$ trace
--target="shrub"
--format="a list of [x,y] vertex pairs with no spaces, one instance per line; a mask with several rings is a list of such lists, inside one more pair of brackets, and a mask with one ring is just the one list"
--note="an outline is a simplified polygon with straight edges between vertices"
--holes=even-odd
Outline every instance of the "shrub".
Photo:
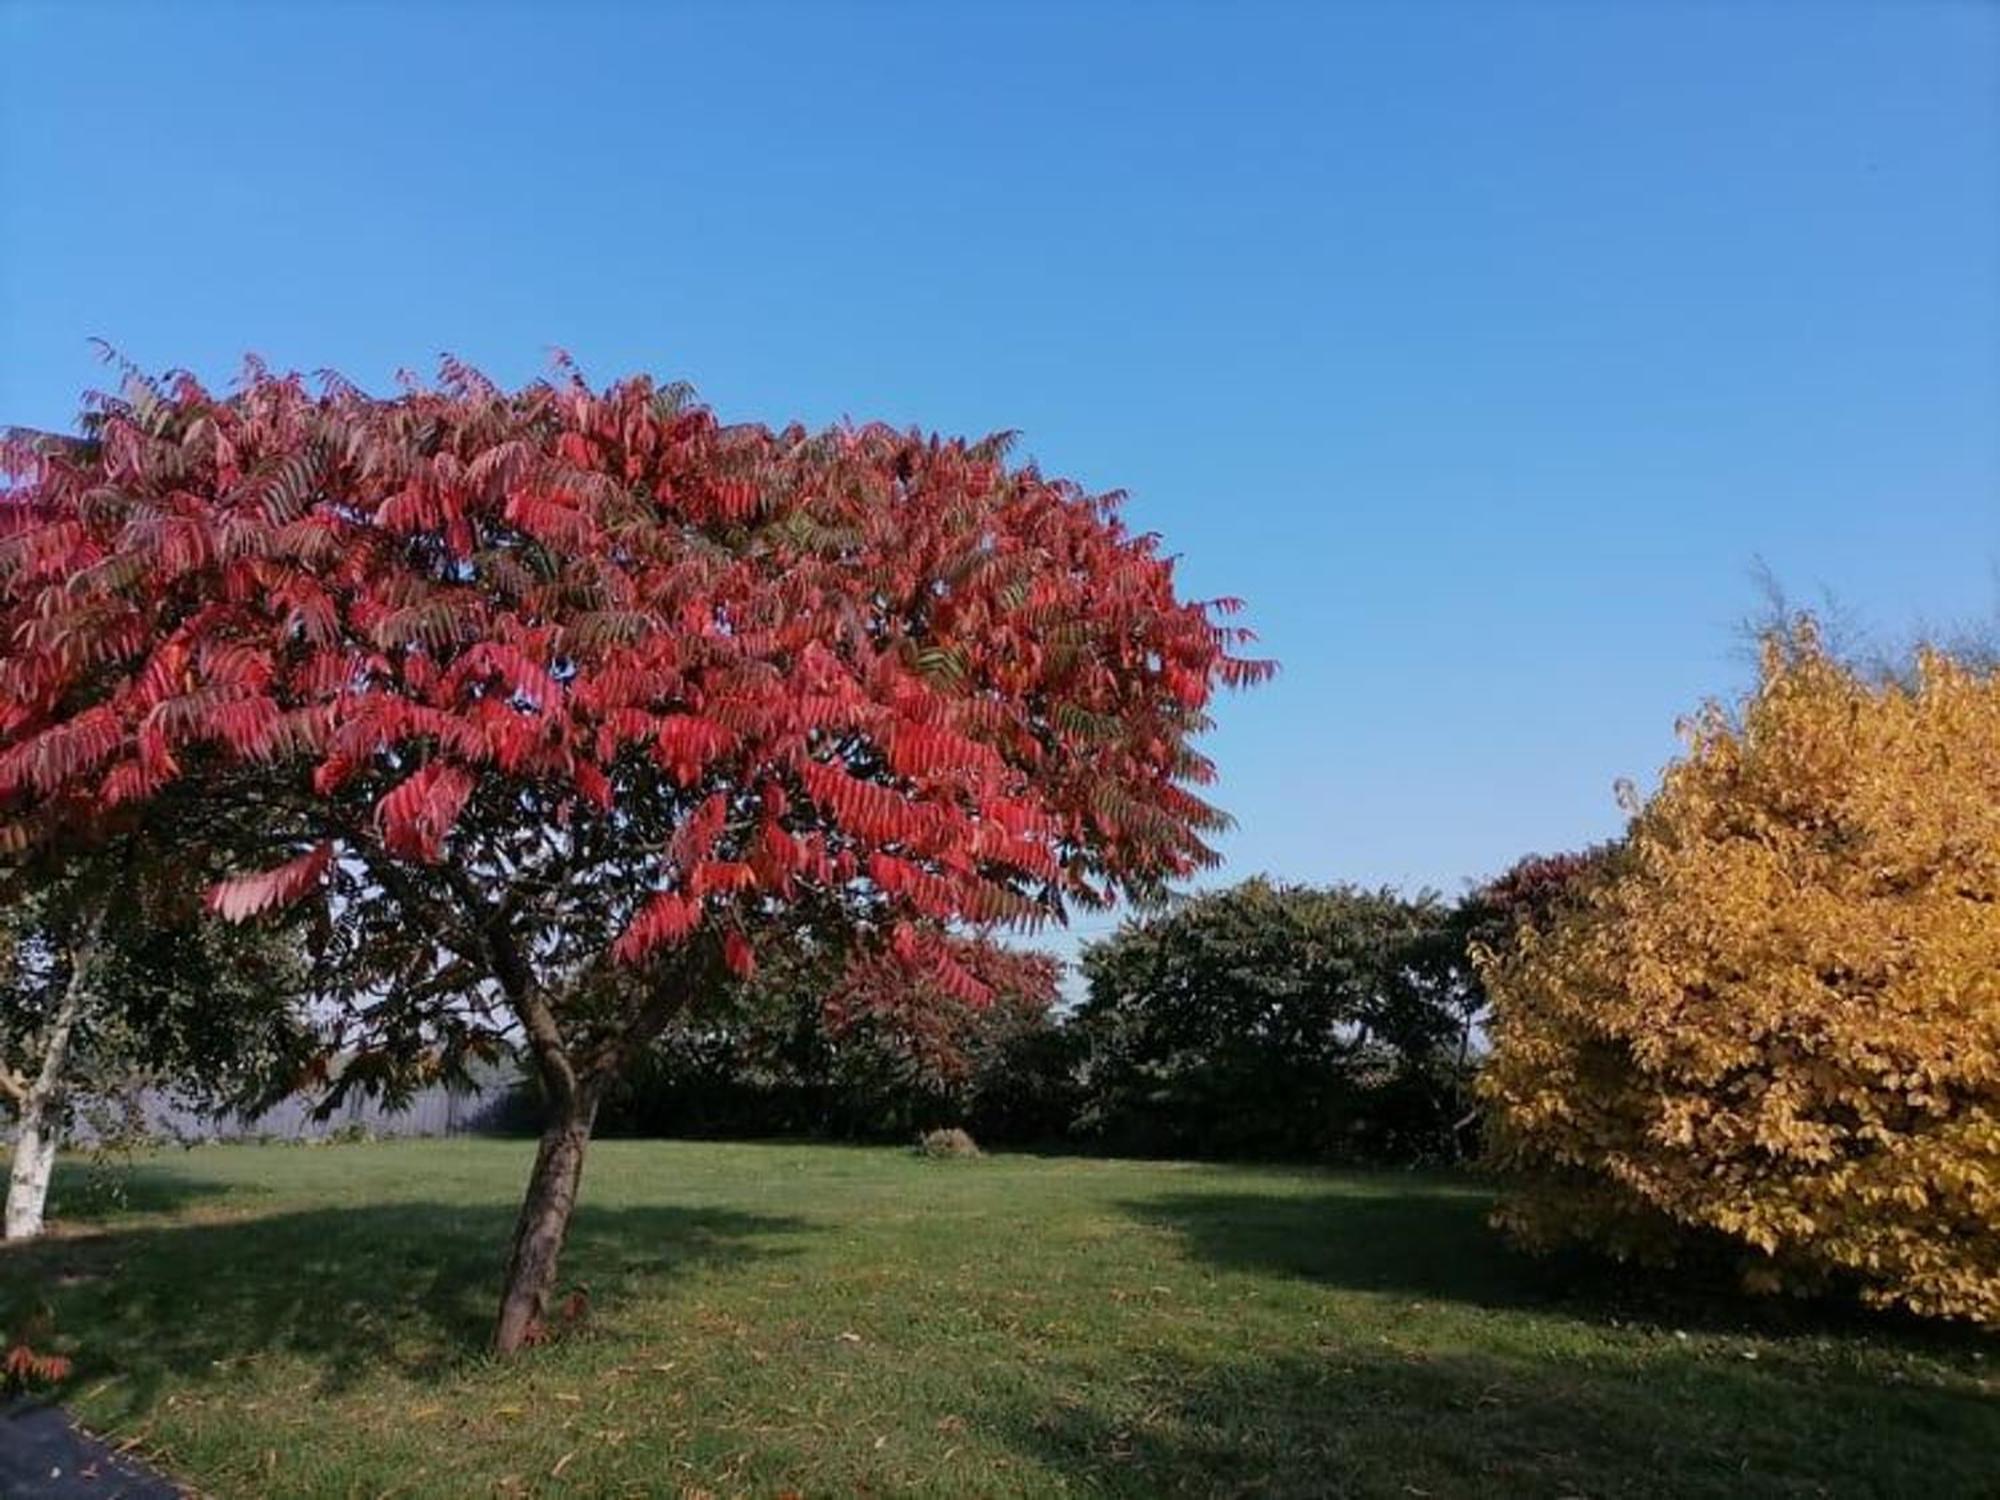
[[971,1135],[961,1128],[942,1128],[925,1132],[918,1140],[917,1151],[925,1157],[935,1159],[965,1159],[978,1158],[983,1154]]
[[70,1379],[74,1363],[65,1355],[42,1352],[32,1345],[45,1342],[52,1336],[52,1316],[48,1303],[37,1304],[12,1333],[0,1333],[0,1398],[32,1394],[40,1388],[58,1386]]
[[1018,1003],[989,1006],[967,1047],[969,1064],[964,1086],[963,1119],[980,1140],[1014,1146],[1051,1145],[1066,1140],[1085,1102],[1080,1077],[1081,1043],[1078,1034],[1047,1007]]
[[1759,685],[1738,717],[1712,707],[1686,727],[1688,750],[1634,820],[1627,843],[1595,864],[1580,892],[1490,963],[1495,1048],[1482,1080],[1494,1160],[1514,1177],[1500,1221],[1530,1247],[1582,1239],[1623,1255],[1670,1259],[1703,1238],[1733,1247],[1752,1286],[1805,1291],[1845,1283],[1873,1304],[2000,1323],[2000,679],[1927,653],[1908,682],[1871,683],[1827,657],[1805,625],[1767,646]]
[[72,1361],[65,1356],[39,1353],[23,1342],[8,1346],[0,1356],[0,1396],[29,1393],[41,1387],[59,1385],[68,1379],[72,1370]]

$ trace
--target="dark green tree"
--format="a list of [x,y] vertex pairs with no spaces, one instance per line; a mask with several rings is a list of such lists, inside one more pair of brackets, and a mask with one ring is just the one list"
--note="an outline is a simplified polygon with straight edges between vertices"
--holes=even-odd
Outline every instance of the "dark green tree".
[[1120,1148],[1180,1153],[1412,1158],[1451,1152],[1482,995],[1467,958],[1461,912],[1428,892],[1409,898],[1390,890],[1280,885],[1261,878],[1183,901],[1164,915],[1127,923],[1083,956],[1089,993],[1075,1020],[1086,1058],[1084,1131]]

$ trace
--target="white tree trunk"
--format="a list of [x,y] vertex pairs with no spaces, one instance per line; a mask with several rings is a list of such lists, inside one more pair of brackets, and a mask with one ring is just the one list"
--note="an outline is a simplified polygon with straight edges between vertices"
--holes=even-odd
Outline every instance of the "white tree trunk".
[[71,1036],[86,1004],[105,913],[101,899],[71,957],[69,978],[46,1035],[39,1071],[17,1102],[17,1131],[4,1213],[4,1238],[10,1241],[36,1238],[41,1232],[61,1121],[58,1103],[69,1058]]
[[9,1241],[32,1239],[41,1234],[49,1185],[56,1152],[58,1129],[43,1100],[23,1108],[18,1123],[4,1213],[4,1238]]

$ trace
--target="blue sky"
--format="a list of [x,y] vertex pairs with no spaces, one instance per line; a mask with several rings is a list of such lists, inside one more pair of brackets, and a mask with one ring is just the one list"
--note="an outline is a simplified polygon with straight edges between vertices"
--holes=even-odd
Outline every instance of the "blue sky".
[[1800,593],[1828,588],[1883,631],[1992,612],[2000,563],[2000,7],[1969,3],[1536,3],[614,6],[63,4],[0,5],[0,420],[61,426],[103,372],[85,341],[102,335],[141,363],[227,377],[244,351],[377,384],[448,349],[511,381],[535,375],[558,344],[601,379],[642,368],[692,380],[728,418],[877,418],[954,432],[1014,428],[1044,468],[1131,493],[1130,518],[1180,552],[1190,592],[1242,594],[1283,677],[1221,707],[1222,800],[1239,818],[1226,873],[1444,886],[1615,831],[1614,778],[1649,782],[1672,750],[1675,717],[1745,679],[1735,622],[1758,606],[1749,571],[1759,556]]

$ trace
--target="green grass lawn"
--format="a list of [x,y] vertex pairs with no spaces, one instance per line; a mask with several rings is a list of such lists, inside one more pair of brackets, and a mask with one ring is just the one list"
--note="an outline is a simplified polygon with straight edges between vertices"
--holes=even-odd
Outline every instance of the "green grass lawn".
[[[452,1141],[327,1147],[211,1147],[159,1156],[132,1169],[126,1202],[43,1244],[0,1252],[0,1326],[12,1331],[37,1303],[53,1314],[51,1343],[79,1360],[67,1397],[83,1418],[213,1496],[1108,1494],[1478,1496],[2000,1495],[2000,1340],[1781,1304],[1692,1297],[1655,1280],[1532,1263],[1505,1252],[1484,1226],[1484,1193],[1452,1178],[1017,1156],[937,1163],[889,1149],[607,1141],[594,1148],[565,1270],[593,1302],[584,1330],[508,1364],[482,1355],[500,1258],[531,1148],[524,1142]],[[57,1189],[78,1199],[79,1169]]]

